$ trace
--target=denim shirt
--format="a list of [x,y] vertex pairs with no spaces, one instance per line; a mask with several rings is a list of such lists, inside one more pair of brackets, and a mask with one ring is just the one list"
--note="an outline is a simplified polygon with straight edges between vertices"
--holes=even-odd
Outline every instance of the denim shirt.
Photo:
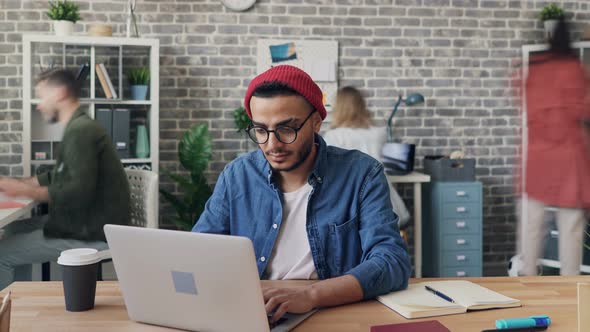
[[[313,169],[307,180],[313,189],[308,199],[306,229],[316,271],[321,280],[349,274],[355,277],[361,285],[365,300],[395,290],[406,288],[411,271],[411,266],[406,246],[401,238],[397,224],[397,217],[393,211],[390,201],[388,184],[381,163],[367,155],[355,150],[345,150],[327,145],[320,136],[316,134],[317,153]],[[261,151],[257,150],[238,158],[227,165],[219,177],[213,194],[193,229],[198,232],[235,235],[250,238],[253,243],[259,275],[263,278],[280,230],[282,219],[282,194],[274,178],[269,164]]]

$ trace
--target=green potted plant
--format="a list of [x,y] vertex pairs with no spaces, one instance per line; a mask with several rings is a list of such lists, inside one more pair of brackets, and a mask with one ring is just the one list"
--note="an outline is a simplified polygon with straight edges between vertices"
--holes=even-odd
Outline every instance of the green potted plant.
[[540,18],[543,22],[546,34],[550,37],[555,29],[557,25],[558,20],[564,18],[565,14],[564,10],[560,7],[553,3],[551,3],[543,8],[540,13]]
[[205,205],[212,193],[212,189],[207,183],[204,173],[211,158],[212,153],[211,144],[211,139],[209,135],[207,125],[203,124],[194,126],[185,133],[178,147],[178,156],[180,163],[185,170],[189,172],[189,175],[174,174],[166,170],[161,171],[176,182],[182,192],[179,197],[163,189],[159,190],[166,201],[170,203],[176,211],[177,214],[173,220],[174,224],[181,230],[190,230],[204,209]]
[[245,142],[246,150],[248,150],[248,144],[250,139],[249,138],[247,133],[247,129],[251,123],[251,121],[247,114],[247,113],[244,107],[240,106],[233,111],[234,122],[236,126],[237,130],[237,132],[243,132],[243,134],[245,138]]
[[66,0],[61,1],[57,0],[55,1],[49,1],[49,9],[47,13],[46,13],[49,18],[54,21],[54,30],[56,35],[61,36],[66,36],[71,35],[73,31],[74,25],[77,21],[81,20],[79,13],[79,7],[76,3]]
[[134,100],[146,100],[147,96],[148,88],[148,84],[150,80],[150,73],[148,67],[140,67],[131,69],[128,74],[128,79],[130,84],[131,92],[131,98]]

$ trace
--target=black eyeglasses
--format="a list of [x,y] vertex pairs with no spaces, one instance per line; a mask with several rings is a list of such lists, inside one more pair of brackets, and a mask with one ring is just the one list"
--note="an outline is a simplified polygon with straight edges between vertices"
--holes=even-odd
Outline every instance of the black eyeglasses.
[[314,109],[305,119],[298,128],[287,126],[278,126],[273,130],[269,130],[261,126],[251,125],[247,128],[247,132],[252,141],[258,144],[264,144],[269,140],[270,133],[274,133],[277,139],[281,142],[285,144],[291,144],[296,140],[298,131],[300,131],[307,121],[315,111]]

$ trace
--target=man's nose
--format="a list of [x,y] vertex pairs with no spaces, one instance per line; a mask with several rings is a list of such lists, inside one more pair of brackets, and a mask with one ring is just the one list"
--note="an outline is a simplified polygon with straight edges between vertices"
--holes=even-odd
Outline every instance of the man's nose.
[[280,142],[276,134],[276,132],[271,132],[270,131],[269,136],[267,143],[267,146],[272,149],[282,146],[285,143]]

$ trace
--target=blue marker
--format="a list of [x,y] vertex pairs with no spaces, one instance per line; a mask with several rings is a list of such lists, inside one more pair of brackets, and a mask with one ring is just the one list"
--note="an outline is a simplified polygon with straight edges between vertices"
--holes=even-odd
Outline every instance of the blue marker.
[[518,318],[504,319],[496,320],[496,328],[501,329],[518,328],[541,327],[546,327],[550,325],[551,321],[549,317],[545,315],[540,316],[533,316],[526,318]]

